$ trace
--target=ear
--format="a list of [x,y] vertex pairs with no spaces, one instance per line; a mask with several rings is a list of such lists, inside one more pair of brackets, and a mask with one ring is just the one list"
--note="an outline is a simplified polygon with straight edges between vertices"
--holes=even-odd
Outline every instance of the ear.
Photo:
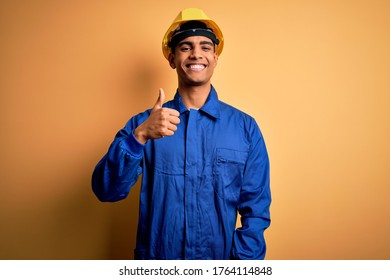
[[174,62],[174,55],[171,51],[171,53],[169,53],[168,62],[169,60],[169,65],[170,65],[173,70],[174,68],[175,70],[176,66]]
[[215,60],[214,64],[216,64],[213,66],[217,66],[218,62],[218,59],[219,57],[217,53],[214,53],[214,62]]

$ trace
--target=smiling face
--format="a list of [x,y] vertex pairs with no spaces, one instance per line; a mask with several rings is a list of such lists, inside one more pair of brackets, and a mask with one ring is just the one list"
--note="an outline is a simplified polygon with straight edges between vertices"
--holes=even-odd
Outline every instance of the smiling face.
[[169,59],[170,66],[177,71],[179,83],[179,86],[183,87],[187,86],[199,86],[209,84],[218,60],[218,56],[215,52],[214,44],[211,39],[203,36],[191,36],[184,39],[175,47],[174,52],[170,54]]

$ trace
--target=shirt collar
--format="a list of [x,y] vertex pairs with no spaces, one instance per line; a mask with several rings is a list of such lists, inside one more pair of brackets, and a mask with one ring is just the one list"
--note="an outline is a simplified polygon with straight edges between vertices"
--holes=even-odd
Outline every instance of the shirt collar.
[[[211,84],[211,89],[208,97],[205,103],[199,110],[216,119],[220,119],[220,109],[218,95],[216,91],[212,85]],[[177,91],[174,98],[175,107],[180,113],[181,114],[184,112],[188,111],[188,110],[184,104],[180,95],[178,91]]]

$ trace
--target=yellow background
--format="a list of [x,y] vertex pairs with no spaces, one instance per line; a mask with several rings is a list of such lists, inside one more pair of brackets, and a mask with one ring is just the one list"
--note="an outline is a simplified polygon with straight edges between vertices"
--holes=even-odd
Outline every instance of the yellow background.
[[137,224],[139,183],[126,200],[112,204],[98,202],[91,192],[90,179],[94,166],[107,150],[115,134],[131,116],[152,106],[157,98],[159,86],[164,88],[168,98],[172,98],[177,85],[175,71],[170,68],[162,55],[161,40],[166,30],[181,9],[196,6],[202,9],[219,24],[225,35],[225,47],[213,78],[213,83],[222,99],[256,118],[265,137],[271,161],[272,223],[266,234],[269,259],[390,259],[390,253],[390,178],[390,0],[324,0],[182,1],[104,1],[2,0],[0,8],[0,259],[111,259],[132,258]]

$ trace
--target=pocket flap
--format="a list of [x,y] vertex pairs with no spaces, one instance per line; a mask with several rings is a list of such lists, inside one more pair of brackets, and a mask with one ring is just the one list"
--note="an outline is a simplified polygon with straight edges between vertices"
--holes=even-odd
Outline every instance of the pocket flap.
[[231,163],[245,164],[247,159],[248,153],[249,152],[244,151],[240,151],[222,148],[218,148],[217,151],[217,161],[220,163],[226,162]]

